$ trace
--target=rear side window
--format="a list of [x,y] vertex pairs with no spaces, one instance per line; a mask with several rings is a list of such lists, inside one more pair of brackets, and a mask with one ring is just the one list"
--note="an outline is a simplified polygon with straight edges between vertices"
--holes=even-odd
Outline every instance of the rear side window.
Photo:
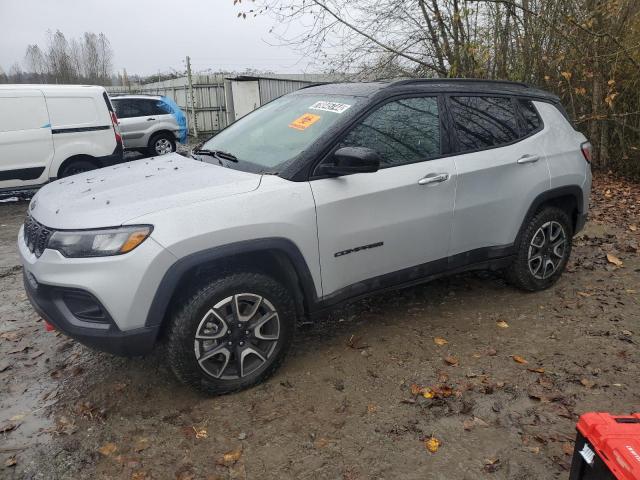
[[449,103],[453,117],[458,141],[458,152],[478,150],[498,146],[512,142],[518,139],[517,119],[511,98],[507,97],[473,96],[454,96],[449,98]]
[[436,97],[417,97],[388,102],[376,110],[350,131],[339,146],[364,147],[377,151],[382,157],[381,168],[392,167],[425,160],[440,154],[440,126],[438,110],[438,102]]
[[522,134],[524,136],[530,135],[542,127],[542,121],[532,101],[529,100],[519,99],[518,102],[523,121]]

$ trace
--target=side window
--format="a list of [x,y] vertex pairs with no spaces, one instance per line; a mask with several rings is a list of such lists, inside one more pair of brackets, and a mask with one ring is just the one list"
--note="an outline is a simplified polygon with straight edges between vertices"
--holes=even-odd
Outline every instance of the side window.
[[340,147],[366,147],[377,151],[382,157],[381,168],[397,166],[421,161],[440,154],[440,125],[438,111],[438,102],[436,97],[418,97],[393,101],[385,104],[372,113],[350,131],[340,144]]
[[162,105],[158,100],[143,100],[139,101],[140,104],[143,111],[143,115],[147,116],[158,115],[163,115],[167,113],[162,107]]
[[150,101],[151,105],[151,109],[152,115],[163,115],[170,114],[171,112],[167,105],[162,102],[157,100]]
[[523,99],[519,99],[518,102],[520,111],[524,122],[522,132],[523,136],[526,136],[540,129],[542,125],[542,121],[532,101]]
[[120,118],[130,118],[134,117],[145,116],[146,114],[143,110],[142,106],[140,101],[133,100],[129,99],[123,99],[121,100],[113,100],[117,115]]
[[508,97],[454,96],[448,99],[453,117],[458,140],[458,151],[462,152],[482,149],[502,145],[517,140],[518,136],[517,121],[512,100]]

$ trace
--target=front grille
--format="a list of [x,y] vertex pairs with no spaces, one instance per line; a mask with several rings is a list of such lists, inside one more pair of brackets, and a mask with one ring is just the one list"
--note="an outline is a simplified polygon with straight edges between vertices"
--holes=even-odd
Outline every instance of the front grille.
[[25,243],[30,252],[35,254],[39,258],[47,247],[49,239],[53,232],[53,230],[46,227],[37,222],[29,215],[25,221],[24,226],[24,237]]

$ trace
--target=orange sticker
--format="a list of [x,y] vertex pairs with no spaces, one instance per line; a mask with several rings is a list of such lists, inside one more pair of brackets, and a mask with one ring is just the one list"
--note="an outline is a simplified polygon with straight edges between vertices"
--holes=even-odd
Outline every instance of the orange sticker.
[[289,124],[289,127],[299,130],[304,130],[320,120],[321,116],[309,113],[306,113],[301,116],[293,121],[293,122]]

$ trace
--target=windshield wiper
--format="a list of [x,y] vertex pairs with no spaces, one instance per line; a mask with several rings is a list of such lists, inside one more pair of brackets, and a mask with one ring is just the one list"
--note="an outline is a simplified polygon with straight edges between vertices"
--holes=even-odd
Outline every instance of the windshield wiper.
[[215,150],[199,149],[192,152],[196,155],[201,155],[210,156],[215,158],[222,159],[234,162],[238,162],[238,158],[234,155],[230,153],[220,150]]

